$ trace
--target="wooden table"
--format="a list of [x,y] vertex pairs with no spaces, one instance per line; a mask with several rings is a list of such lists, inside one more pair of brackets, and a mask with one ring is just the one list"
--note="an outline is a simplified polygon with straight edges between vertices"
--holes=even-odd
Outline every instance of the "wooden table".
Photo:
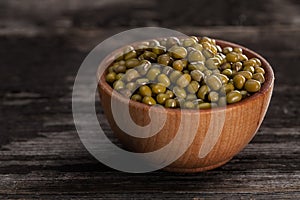
[[[73,82],[80,64],[91,49],[100,42],[111,35],[127,29],[121,25],[113,25],[85,28],[82,24],[83,17],[71,27],[63,25],[54,28],[53,32],[46,32],[50,29],[26,29],[15,32],[0,31],[0,111],[0,199],[162,199],[300,199],[300,121],[299,117],[300,97],[299,65],[300,57],[300,29],[299,22],[278,24],[274,21],[267,25],[260,24],[243,26],[216,24],[218,26],[202,26],[195,24],[187,26],[170,24],[169,27],[189,35],[205,35],[238,43],[248,47],[264,56],[273,66],[276,78],[273,96],[268,112],[262,125],[257,134],[248,146],[227,164],[215,170],[193,174],[181,174],[159,171],[143,174],[128,174],[111,169],[100,163],[89,154],[81,143],[76,131],[72,117],[71,98]],[[140,15],[156,19],[152,14],[152,4],[147,5],[150,11]],[[101,108],[98,106],[100,119],[105,121]],[[107,123],[103,121],[107,134],[111,133]],[[168,19],[158,24],[168,27]],[[291,5],[297,5],[296,1],[290,1]],[[279,21],[285,19],[279,15]]]

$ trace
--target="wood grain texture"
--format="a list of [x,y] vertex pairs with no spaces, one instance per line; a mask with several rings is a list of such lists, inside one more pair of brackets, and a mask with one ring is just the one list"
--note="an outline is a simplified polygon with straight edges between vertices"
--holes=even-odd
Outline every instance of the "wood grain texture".
[[[299,115],[300,86],[294,84],[297,80],[280,78],[285,71],[280,65],[281,61],[290,67],[294,57],[292,52],[300,49],[276,48],[276,56],[272,54],[267,54],[268,60],[273,63],[276,79],[274,93],[268,113],[258,133],[246,148],[225,165],[215,170],[191,175],[171,173],[159,171],[146,174],[128,174],[115,171],[103,165],[92,158],[81,144],[73,125],[71,110],[71,88],[75,75],[74,71],[70,70],[58,83],[51,86],[44,82],[40,85],[24,84],[22,90],[17,86],[23,82],[16,81],[15,86],[8,82],[1,85],[2,103],[1,109],[9,118],[9,122],[1,114],[2,129],[1,133],[9,133],[9,143],[2,145],[0,153],[0,193],[2,197],[14,199],[21,198],[25,199],[40,198],[46,199],[63,198],[85,198],[89,199],[98,198],[108,199],[129,198],[135,198],[139,199],[148,198],[174,199],[178,198],[231,199],[297,199],[300,195],[300,186],[299,181],[300,175],[299,144],[300,134],[298,113]],[[74,49],[66,50],[65,55],[70,58],[75,58],[74,64],[80,64],[84,52],[76,53],[77,44]],[[108,135],[112,133],[104,118],[102,109],[98,107],[102,126]],[[286,29],[281,32],[287,34],[292,39],[298,32],[293,29],[288,33]],[[261,48],[260,43],[266,39],[262,37],[259,41],[251,43],[254,47]],[[48,38],[40,38],[41,43],[47,42]],[[33,39],[27,38],[25,43],[32,43]],[[262,52],[273,52],[263,47]],[[52,50],[61,46],[52,44]],[[8,57],[6,63],[15,63]],[[5,41],[12,46],[12,39]],[[211,29],[212,34],[216,34],[216,29]],[[28,61],[27,66],[36,66]],[[232,29],[227,36],[232,36]],[[250,43],[246,38],[243,43]],[[21,38],[13,39],[21,42]],[[288,60],[285,55],[291,55]],[[52,90],[57,85],[58,90]],[[75,68],[66,63],[71,69]],[[269,36],[276,39],[276,35]],[[9,92],[5,87],[10,88]],[[49,73],[49,77],[54,77]]]
[[[36,25],[34,19],[29,26],[19,23],[9,23],[7,28],[4,24],[8,21],[1,20],[0,33],[0,125],[0,199],[206,199],[300,199],[300,120],[299,116],[300,100],[299,64],[300,58],[299,37],[300,33],[299,22],[299,1],[288,0],[282,7],[279,1],[251,1],[255,6],[241,6],[240,1],[229,1],[239,8],[232,12],[228,18],[213,16],[218,26],[211,26],[208,18],[198,21],[194,19],[193,26],[186,25],[186,19],[192,16],[185,12],[180,18],[178,26],[166,22],[173,10],[169,10],[164,19],[153,7],[158,6],[155,2],[143,7],[142,11],[131,14],[136,18],[146,12],[147,17],[134,21],[132,16],[129,21],[125,12],[113,21],[117,11],[105,13],[107,22],[99,25],[92,14],[89,21],[89,13],[98,14],[99,10],[69,13]],[[225,165],[214,170],[195,174],[180,174],[160,171],[144,174],[128,174],[113,170],[96,161],[85,149],[81,143],[75,129],[72,117],[71,102],[71,92],[77,69],[90,49],[109,36],[137,25],[162,25],[176,29],[190,35],[206,35],[242,44],[266,57],[273,67],[275,74],[275,87],[269,110],[263,123],[257,134],[246,148]],[[102,126],[108,136],[112,133],[100,107],[97,107]],[[20,24],[24,29],[10,28]],[[14,5],[6,13],[12,13]],[[257,6],[261,7],[258,12],[254,11]],[[117,145],[117,139],[110,137]],[[232,26],[237,24],[249,26]],[[2,18],[6,12],[1,12]],[[245,14],[247,18],[239,17]],[[43,31],[49,29],[53,32]]]

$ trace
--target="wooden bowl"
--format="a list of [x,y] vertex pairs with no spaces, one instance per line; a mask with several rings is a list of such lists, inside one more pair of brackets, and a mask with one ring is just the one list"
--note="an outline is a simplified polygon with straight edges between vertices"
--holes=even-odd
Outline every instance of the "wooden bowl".
[[[106,83],[104,74],[100,79],[98,87],[102,105],[104,112],[113,131],[121,143],[129,149],[135,152],[151,152],[163,147],[172,141],[176,134],[180,123],[184,123],[183,128],[187,134],[182,140],[183,143],[190,139],[189,131],[197,129],[195,137],[191,144],[182,156],[168,166],[163,170],[178,172],[197,172],[214,169],[226,163],[242,150],[251,140],[259,128],[265,116],[272,94],[274,82],[274,75],[270,64],[260,55],[240,45],[220,40],[217,40],[217,44],[221,46],[241,47],[245,55],[250,58],[255,57],[260,59],[265,70],[265,81],[260,91],[249,97],[244,99],[240,102],[218,108],[202,110],[170,109],[164,109],[167,115],[166,121],[162,129],[155,135],[148,138],[142,138],[134,137],[123,132],[117,125],[112,115],[111,104],[112,94],[113,90],[110,85]],[[146,126],[150,122],[148,113],[150,106],[138,102],[130,101],[129,106],[130,113],[133,121],[142,126]],[[114,56],[119,49],[105,58],[99,67],[106,69],[113,60]],[[124,97],[120,95],[115,95],[115,100],[127,107],[126,102]],[[152,108],[153,114],[155,118],[161,117],[161,109]],[[193,120],[196,116],[200,116],[199,121],[199,127],[194,127],[195,121]],[[215,119],[219,116],[225,114],[224,124],[219,122],[223,120]],[[213,124],[210,124],[214,116]]]

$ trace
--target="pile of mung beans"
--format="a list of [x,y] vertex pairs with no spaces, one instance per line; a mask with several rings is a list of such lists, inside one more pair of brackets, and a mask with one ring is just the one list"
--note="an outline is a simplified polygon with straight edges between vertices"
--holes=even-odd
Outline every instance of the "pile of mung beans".
[[159,104],[167,108],[206,109],[221,106],[238,102],[254,93],[259,91],[265,80],[264,76],[265,72],[262,66],[261,61],[257,58],[249,58],[244,54],[241,48],[228,46],[221,48],[221,46],[217,45],[215,40],[208,37],[192,37],[180,38],[172,37],[161,39],[142,42],[134,46],[128,46],[124,48],[122,53],[116,55],[115,60],[111,63],[106,72],[106,80],[112,87],[123,95],[135,101],[150,105],[154,105]]

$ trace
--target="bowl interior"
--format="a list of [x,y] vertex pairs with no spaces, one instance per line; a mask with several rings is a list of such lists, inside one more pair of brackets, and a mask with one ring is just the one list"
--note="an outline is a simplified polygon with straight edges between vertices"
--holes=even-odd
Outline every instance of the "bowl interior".
[[[224,109],[230,109],[245,104],[250,101],[267,92],[269,88],[273,86],[274,80],[274,74],[271,65],[262,56],[255,52],[241,45],[221,40],[216,40],[216,43],[222,47],[222,48],[228,46],[235,47],[239,47],[243,49],[243,53],[249,58],[257,57],[261,60],[262,66],[265,71],[265,81],[262,85],[261,89],[257,92],[239,102],[231,104],[228,104],[224,107],[219,107],[207,109],[200,109],[202,110],[194,109],[182,109],[164,108],[168,112],[200,112],[198,111],[205,112],[209,112],[216,111]],[[99,86],[103,89],[103,91],[111,95],[114,89],[105,81],[106,70],[108,67],[114,60],[116,54],[120,53],[122,48],[116,50],[110,54],[99,64],[99,69],[106,69],[100,78],[98,75],[99,82]],[[130,100],[130,105],[135,107],[139,107],[142,109],[149,110],[150,106],[136,101]],[[122,95],[118,93],[115,97],[120,101],[125,103],[128,99]],[[131,45],[135,46],[141,42],[137,42]],[[162,112],[162,109],[157,109],[156,112]]]

